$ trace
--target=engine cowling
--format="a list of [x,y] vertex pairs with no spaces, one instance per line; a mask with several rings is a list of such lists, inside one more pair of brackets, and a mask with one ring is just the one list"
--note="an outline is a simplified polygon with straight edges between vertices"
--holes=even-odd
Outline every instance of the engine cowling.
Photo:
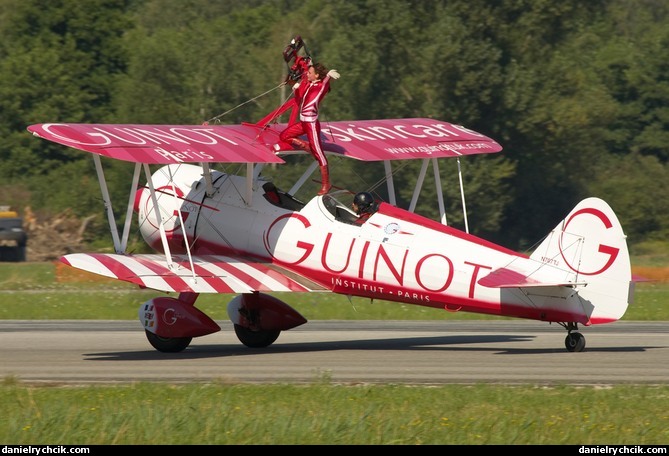
[[[140,232],[148,245],[157,252],[165,252],[161,237],[163,231],[171,253],[186,253],[185,241],[187,236],[190,243],[193,241],[197,216],[201,208],[200,204],[205,196],[204,191],[205,187],[202,175],[202,167],[190,164],[166,165],[158,170],[151,177],[159,210],[157,210],[149,188],[139,188],[135,196],[134,210],[137,214]],[[215,179],[223,174],[217,172],[211,172]],[[184,225],[186,230],[184,234]]]

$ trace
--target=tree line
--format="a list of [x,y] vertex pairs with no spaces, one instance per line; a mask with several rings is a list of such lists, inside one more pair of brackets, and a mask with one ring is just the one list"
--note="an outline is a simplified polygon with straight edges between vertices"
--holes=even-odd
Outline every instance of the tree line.
[[[494,138],[505,148],[501,153],[461,159],[470,231],[515,249],[531,248],[583,197],[600,196],[618,213],[631,245],[667,241],[669,228],[669,4],[662,0],[508,0],[254,0],[242,2],[230,0],[0,0],[0,186],[0,202],[47,213],[68,208],[81,218],[100,213],[99,223],[88,225],[92,241],[107,236],[95,171],[90,155],[33,138],[25,129],[29,124],[51,122],[198,124],[218,116],[223,123],[255,122],[280,104],[287,94],[280,86],[287,72],[281,53],[292,36],[302,35],[313,58],[342,73],[321,108],[324,121],[410,117],[436,118],[465,126]],[[445,163],[442,179],[450,225],[463,225],[455,162]],[[333,177],[345,181],[352,174],[370,185],[380,179],[384,170],[342,160],[333,164]],[[131,172],[127,163],[110,163],[108,178],[113,198],[126,201]],[[409,163],[394,179],[404,201],[409,201],[420,163]],[[433,188],[426,185],[415,211],[436,218]],[[286,177],[297,171],[289,164],[273,171]]]

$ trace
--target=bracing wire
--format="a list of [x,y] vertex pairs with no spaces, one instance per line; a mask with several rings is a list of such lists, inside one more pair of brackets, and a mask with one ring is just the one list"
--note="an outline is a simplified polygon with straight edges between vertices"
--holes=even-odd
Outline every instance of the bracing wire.
[[[368,192],[376,193],[376,189],[382,185],[387,179],[385,175],[372,184],[368,184],[366,180],[362,178],[362,176],[354,170],[350,171],[361,181],[365,184]],[[391,175],[394,176],[398,174],[404,168],[409,165],[409,161],[405,161],[398,166],[393,169]]]
[[208,124],[214,121],[217,121],[224,116],[237,109],[244,105],[256,100],[272,92],[277,89],[278,89],[286,84],[286,82],[282,82],[282,83],[271,89],[259,95],[241,103],[225,112],[222,113],[206,121],[205,124]]

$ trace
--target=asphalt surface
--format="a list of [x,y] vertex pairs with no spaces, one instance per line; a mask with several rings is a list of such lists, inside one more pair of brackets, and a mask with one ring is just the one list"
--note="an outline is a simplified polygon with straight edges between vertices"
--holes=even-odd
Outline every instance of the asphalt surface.
[[204,382],[239,383],[309,383],[326,381],[334,383],[457,384],[487,383],[508,384],[667,384],[669,380],[669,322],[620,322],[580,328],[587,341],[585,351],[578,353],[569,353],[564,346],[566,331],[559,325],[530,321],[314,321],[282,333],[273,345],[264,349],[250,349],[239,343],[229,322],[220,321],[222,332],[194,339],[185,351],[175,354],[160,353],[150,346],[138,321],[30,321],[0,320],[0,375],[26,383],[64,384],[128,383],[146,381],[177,383]]

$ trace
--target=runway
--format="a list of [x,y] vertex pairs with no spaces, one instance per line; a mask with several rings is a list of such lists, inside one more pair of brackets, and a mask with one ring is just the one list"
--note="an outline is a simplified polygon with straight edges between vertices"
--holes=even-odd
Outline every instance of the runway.
[[184,352],[173,354],[160,353],[150,346],[138,321],[28,321],[0,320],[0,376],[31,384],[113,384],[138,382],[301,383],[329,382],[333,383],[450,384],[494,383],[499,384],[603,384],[667,384],[669,380],[669,324],[665,322],[616,322],[611,324],[580,328],[586,340],[585,352],[568,353],[564,346],[566,331],[558,325],[529,321],[314,321],[282,333],[273,345],[265,349],[250,349],[239,343],[229,322],[220,322],[221,332],[195,339]]

